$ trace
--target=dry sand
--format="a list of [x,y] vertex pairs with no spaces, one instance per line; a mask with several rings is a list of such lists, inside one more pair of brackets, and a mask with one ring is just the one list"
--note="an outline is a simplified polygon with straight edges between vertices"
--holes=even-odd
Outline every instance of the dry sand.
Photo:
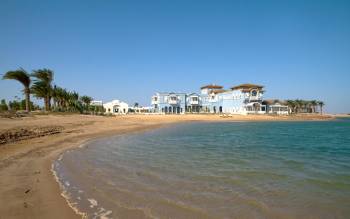
[[70,148],[78,146],[90,139],[103,136],[139,131],[179,122],[204,121],[279,121],[289,120],[293,121],[304,120],[327,120],[334,117],[317,115],[285,116],[269,116],[265,115],[253,116],[234,116],[226,118],[219,117],[218,115],[132,115],[112,117],[77,115],[51,115],[45,116],[36,116],[12,119],[0,118],[0,219],[5,218],[80,218],[67,204],[66,201],[61,195],[60,189],[52,174],[51,169],[52,162],[64,151]]

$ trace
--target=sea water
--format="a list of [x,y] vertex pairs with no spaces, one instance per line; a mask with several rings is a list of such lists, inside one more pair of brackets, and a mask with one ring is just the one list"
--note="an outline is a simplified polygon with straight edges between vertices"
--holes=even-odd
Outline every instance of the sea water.
[[78,210],[85,213],[90,218],[304,218],[350,218],[350,119],[340,119],[335,121],[309,122],[241,122],[193,123],[179,124],[143,132],[98,139],[90,142],[83,147],[66,152],[61,159],[54,162],[53,168],[70,203]]

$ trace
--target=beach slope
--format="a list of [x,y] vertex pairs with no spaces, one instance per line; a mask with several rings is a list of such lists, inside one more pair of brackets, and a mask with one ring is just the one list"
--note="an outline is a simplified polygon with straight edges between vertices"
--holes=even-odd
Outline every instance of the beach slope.
[[333,118],[328,116],[286,116],[282,117],[272,116],[234,116],[225,118],[215,115],[133,115],[114,117],[110,117],[79,115],[42,115],[40,116],[32,116],[12,119],[4,118],[0,118],[0,212],[0,218],[80,218],[81,216],[75,213],[68,205],[66,201],[62,196],[59,186],[52,174],[51,167],[53,160],[57,158],[64,150],[78,146],[91,139],[104,136],[141,131],[152,128],[157,128],[166,125],[179,122],[206,121],[226,122],[243,121],[283,121],[290,120],[294,121],[301,120],[328,120]]

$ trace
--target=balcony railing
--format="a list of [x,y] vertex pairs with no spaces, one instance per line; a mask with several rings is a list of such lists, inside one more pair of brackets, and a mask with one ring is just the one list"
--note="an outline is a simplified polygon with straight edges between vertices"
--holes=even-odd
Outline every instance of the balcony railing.
[[177,104],[178,104],[179,101],[177,100],[170,99],[169,98],[168,103],[172,105]]
[[197,100],[191,100],[190,99],[189,104],[194,105],[198,105],[199,103],[199,101]]
[[254,101],[261,100],[261,96],[250,96],[246,99],[249,99],[249,101]]

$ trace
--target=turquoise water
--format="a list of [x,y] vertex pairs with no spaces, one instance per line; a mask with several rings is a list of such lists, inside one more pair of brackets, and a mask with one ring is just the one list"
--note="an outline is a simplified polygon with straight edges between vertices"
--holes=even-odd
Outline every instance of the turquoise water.
[[84,147],[65,153],[62,159],[55,162],[54,168],[63,186],[75,207],[88,214],[91,218],[102,215],[112,218],[283,218],[350,218],[350,120],[342,119],[337,121],[317,122],[245,122],[223,123],[202,123],[180,124],[165,128],[135,134],[118,136],[101,139],[91,142]]

